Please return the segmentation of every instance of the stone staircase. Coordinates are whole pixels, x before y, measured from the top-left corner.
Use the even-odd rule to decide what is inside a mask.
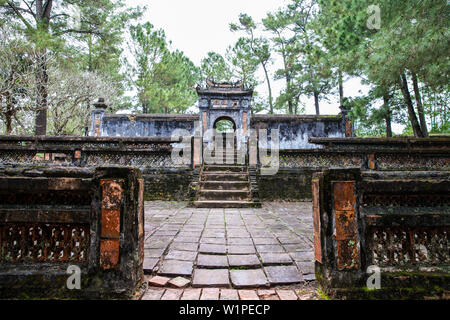
[[[247,164],[237,164],[237,156],[235,152],[234,157],[234,164],[226,164],[214,165],[203,165],[200,174],[196,197],[193,205],[198,208],[241,208],[262,207],[256,196],[257,193],[253,190],[256,186],[252,182]]]

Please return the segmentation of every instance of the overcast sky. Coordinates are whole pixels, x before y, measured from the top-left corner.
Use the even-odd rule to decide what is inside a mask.
[[[241,34],[229,32],[229,23],[238,21],[239,13],[246,13],[252,16],[255,21],[260,21],[267,13],[283,6],[288,0],[195,0],[191,1],[181,0],[139,0],[135,1],[127,0],[129,6],[146,5],[148,9],[142,20],[151,22],[157,28],[161,28],[165,30],[167,38],[172,41],[172,48],[182,50],[196,65],[200,65],[201,59],[206,56],[209,51],[215,51],[224,55],[228,46],[233,45]],[[322,100],[320,104],[322,114],[339,114],[338,97],[332,97],[330,103]],[[357,79],[351,79],[344,84],[344,92],[346,96],[357,96],[359,90],[364,90]],[[305,114],[314,114],[314,103],[312,99],[303,99],[306,106]],[[283,84],[282,81],[273,84],[276,92],[275,97]],[[262,94],[266,92],[266,84],[262,83],[257,89]],[[272,67],[272,73],[276,70],[279,63],[279,58]]]

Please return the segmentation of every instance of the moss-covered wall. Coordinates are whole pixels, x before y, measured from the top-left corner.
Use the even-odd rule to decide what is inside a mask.
[[[276,175],[265,176],[258,173],[257,178],[259,192],[259,196],[262,201],[272,201],[276,200],[293,201],[310,201],[312,197],[312,189],[311,182],[312,174],[318,170],[316,169],[283,169],[281,167]]]
[[[193,169],[162,169],[158,170],[152,169],[143,169],[142,173],[145,180],[145,188],[144,197],[145,201],[163,200],[172,201],[190,201],[190,184],[195,179],[195,175]]]

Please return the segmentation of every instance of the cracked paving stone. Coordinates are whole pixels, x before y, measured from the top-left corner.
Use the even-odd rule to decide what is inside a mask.
[[[294,291],[292,290],[276,290],[277,293],[280,298],[280,300],[298,300],[298,298]]]
[[[259,253],[283,253],[285,252],[284,248],[280,245],[256,245],[256,248]]]
[[[200,243],[203,244],[212,244],[225,245],[226,243],[226,239],[224,238],[213,238],[203,237],[205,238],[201,238]]]
[[[228,260],[230,267],[258,267],[262,264],[261,263],[257,256],[253,254],[254,255],[228,255]]]
[[[182,277],[177,277],[175,278],[170,280],[168,283],[170,285],[177,288],[183,288],[187,286],[190,282],[190,280]]]
[[[313,273],[311,274],[307,274],[303,276],[303,279],[306,281],[314,281],[315,279],[315,274]]]
[[[198,252],[184,251],[172,250],[166,255],[165,260],[174,260],[189,261],[193,261],[196,259],[197,253]]]
[[[161,298],[161,300],[179,300],[183,292],[183,290],[181,289],[166,289],[165,293],[164,294]]]
[[[200,298],[201,293],[201,289],[185,289],[182,296],[180,300],[199,300]]]
[[[298,262],[297,260],[296,264],[297,266],[301,271],[305,279],[305,275],[312,274],[313,274],[315,273],[315,269],[314,262]]]
[[[221,254],[225,254],[226,252],[226,246],[224,245],[205,244],[200,244],[199,253]]]
[[[160,269],[157,274],[163,275],[184,276],[189,276],[192,274],[193,266],[193,262],[189,261],[168,260],[164,260]]]
[[[147,289],[141,300],[160,300],[164,292],[164,289]]]
[[[279,237],[278,240],[281,244],[285,245],[294,244],[301,244],[303,243],[301,239],[297,238],[285,238]]]
[[[198,244],[196,243],[183,243],[179,242],[181,243],[174,243],[169,247],[171,250],[190,251],[197,251],[198,249]]]
[[[306,252],[296,252],[290,253],[291,257],[296,261],[307,262],[314,261],[314,253],[309,251],[304,251]]]
[[[286,250],[286,251],[291,252],[305,251],[310,250],[309,246],[304,244],[293,244],[291,245],[283,245]]]
[[[228,245],[253,245],[253,241],[252,240],[249,236],[245,238],[229,238],[228,241]]]
[[[236,289],[221,289],[220,292],[220,300],[239,300],[239,298],[238,293]]]
[[[170,243],[170,241],[149,241],[147,239],[144,245],[145,249],[163,249],[163,251],[165,250]]]
[[[202,292],[200,300],[219,300],[219,298],[220,290],[217,288],[206,288],[202,289]]]
[[[250,269],[248,270],[230,270],[230,275],[231,281],[234,287],[239,288],[254,288],[258,287],[269,286],[269,283],[262,269]]]
[[[259,300],[259,298],[255,291],[253,290],[238,290],[239,295],[241,300]]]
[[[158,258],[162,256],[165,250],[165,248],[155,249],[149,249],[145,248],[144,251],[144,255],[145,257],[154,258]]]
[[[199,287],[203,286],[210,287],[229,287],[229,278],[228,269],[196,269],[194,272],[192,284],[195,287]]]
[[[217,268],[224,267],[228,267],[228,264],[227,257],[222,255],[209,255],[199,254],[197,261],[197,266],[202,267],[213,267]]]
[[[276,297],[278,298],[275,290],[273,289],[262,289],[264,290],[258,289],[257,292],[258,296],[262,299],[273,299],[271,298]]]
[[[148,272],[151,273],[158,263],[159,262],[159,258],[149,258],[145,257],[144,259],[143,266],[144,272]]]
[[[240,245],[231,245],[229,246],[228,247],[228,254],[251,254],[256,253],[255,248],[252,244],[252,246]]]
[[[234,231],[227,230],[227,237],[230,238],[248,238],[250,236],[248,232],[244,230],[232,230]]]
[[[254,237],[253,240],[256,246],[257,245],[279,245],[279,243],[277,239],[273,238],[260,238]]]
[[[292,258],[286,253],[275,253],[272,252],[268,253],[260,253],[261,260],[264,265],[271,264],[292,264],[293,262]]]
[[[148,280],[149,285],[153,286],[164,287],[170,280],[170,278],[159,276],[155,276]]]
[[[180,243],[178,242],[185,243],[198,243],[199,239],[199,237],[178,237],[174,239],[174,242]]]
[[[266,273],[269,281],[271,285],[282,284],[288,284],[299,283],[303,281],[302,275],[295,266],[269,266],[264,268]]]

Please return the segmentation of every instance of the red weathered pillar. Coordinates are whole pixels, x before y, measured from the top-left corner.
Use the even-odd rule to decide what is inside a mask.
[[[115,267],[119,263],[120,243],[121,211],[123,194],[123,180],[101,180],[100,183],[102,190],[101,222],[100,249],[100,266],[104,269],[110,269]]]

